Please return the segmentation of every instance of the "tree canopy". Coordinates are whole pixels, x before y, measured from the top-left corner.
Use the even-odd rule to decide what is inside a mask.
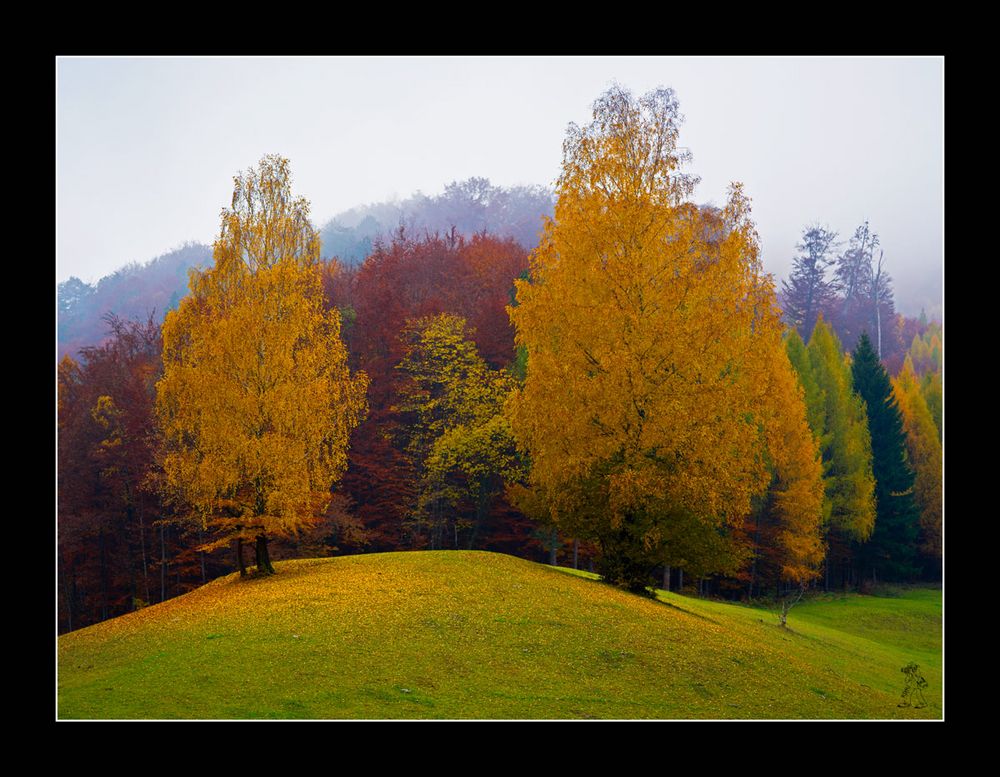
[[[236,177],[231,209],[223,210],[221,233],[214,247],[215,267],[191,276],[191,293],[164,322],[164,376],[157,386],[157,410],[164,437],[163,483],[166,490],[188,515],[223,529],[218,543],[235,538],[242,571],[242,540],[256,539],[258,571],[271,571],[266,542],[269,535],[288,535],[310,525],[330,501],[330,487],[345,470],[348,437],[365,413],[366,375],[349,375],[337,311],[324,312],[322,286],[318,270],[319,240],[308,219],[308,202],[291,196],[288,161],[274,156],[264,158],[257,169]]]
[[[555,213],[530,261],[530,279],[517,281],[517,306],[509,309],[519,344],[528,350],[528,371],[523,390],[511,401],[511,423],[519,444],[531,461],[533,486],[547,497],[554,515],[589,513],[591,535],[600,542],[611,577],[628,587],[640,587],[654,564],[667,562],[675,549],[726,545],[727,528],[739,525],[771,481],[767,447],[789,445],[794,434],[803,434],[817,468],[811,476],[800,467],[788,477],[814,477],[819,487],[814,504],[786,499],[790,511],[805,510],[816,534],[822,494],[815,446],[806,426],[801,396],[792,391],[792,413],[802,424],[778,434],[768,387],[793,376],[780,344],[780,326],[771,279],[762,271],[758,242],[742,187],[734,183],[724,209],[699,207],[689,200],[697,179],[680,171],[688,156],[677,146],[680,117],[673,90],[658,90],[638,99],[617,86],[596,101],[591,125],[569,127]],[[705,572],[730,564],[739,553],[712,552],[703,559]]]

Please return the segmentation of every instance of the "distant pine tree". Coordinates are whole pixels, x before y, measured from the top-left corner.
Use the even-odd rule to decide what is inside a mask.
[[[903,580],[917,575],[917,545],[920,521],[920,513],[913,494],[914,473],[907,462],[906,441],[901,412],[893,395],[891,382],[888,374],[880,362],[867,333],[863,331],[853,355],[852,372],[855,390],[865,400],[871,440],[875,481],[876,515],[874,530],[868,542],[858,546],[856,555],[864,577],[870,574],[874,580]]]
[[[819,226],[813,226],[804,230],[802,240],[796,247],[801,254],[794,258],[789,279],[782,283],[785,320],[794,327],[803,340],[809,339],[818,315],[828,309],[836,298],[833,284],[826,276],[826,271],[836,260],[829,255],[834,246],[837,234]]]

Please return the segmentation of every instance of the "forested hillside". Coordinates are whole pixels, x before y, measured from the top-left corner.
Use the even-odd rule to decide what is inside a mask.
[[[188,273],[190,269],[208,267],[212,260],[212,247],[189,242],[180,248],[142,264],[133,262],[92,285],[73,277],[59,284],[57,290],[57,334],[59,359],[68,354],[78,355],[84,347],[100,345],[110,333],[106,318],[110,313],[122,319],[146,320],[151,314],[159,325],[168,310],[176,308],[179,302],[188,292]]]
[[[484,232],[504,238],[511,238],[528,251],[537,245],[543,218],[552,215],[553,199],[551,191],[542,186],[516,186],[507,188],[494,185],[486,178],[471,178],[465,181],[448,183],[441,195],[431,196],[418,193],[404,200],[359,206],[336,216],[324,225],[320,231],[322,255],[351,265],[361,263],[370,253],[376,240],[387,237],[402,228],[412,236],[447,232],[454,228],[465,237]]]
[[[544,218],[552,213],[552,193],[543,186],[500,187],[483,178],[475,178],[448,184],[441,195],[429,196],[418,193],[404,200],[359,206],[331,218],[320,231],[321,256],[351,266],[362,264],[378,243],[387,244],[402,230],[410,237],[448,233],[453,229],[467,240],[479,232],[513,240],[526,250],[535,248]],[[104,317],[109,313],[125,319],[145,319],[152,313],[157,324],[188,292],[188,271],[192,268],[206,268],[212,264],[212,246],[190,243],[146,263],[134,262],[91,285],[73,277],[57,286],[59,358],[67,354],[78,355],[81,348],[100,344],[109,334]]]
[[[270,575],[273,560],[412,549],[493,550],[600,572],[606,580],[641,594],[653,585],[738,600],[774,596],[790,602],[809,587],[863,591],[887,581],[940,581],[943,550],[943,326],[938,322],[900,316],[875,225],[862,224],[842,248],[829,230],[806,226],[790,276],[779,284],[764,268],[748,192],[734,183],[722,208],[699,203],[688,151],[678,147],[679,104],[671,89],[636,97],[617,86],[600,97],[586,126],[570,125],[555,197],[540,188],[497,188],[480,178],[450,185],[442,195],[356,209],[317,230],[310,219],[309,203],[293,192],[290,161],[273,154],[238,176],[213,249],[192,244],[143,266],[131,266],[91,287],[73,278],[59,287],[61,359],[58,368],[59,626],[65,632],[172,598],[225,573]]]

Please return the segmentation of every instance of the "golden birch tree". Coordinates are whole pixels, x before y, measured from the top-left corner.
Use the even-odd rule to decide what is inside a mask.
[[[214,246],[214,268],[191,276],[191,293],[164,321],[164,374],[157,386],[157,412],[164,439],[163,486],[183,514],[221,530],[216,545],[235,540],[238,568],[245,574],[242,547],[245,541],[255,542],[258,573],[273,573],[267,546],[269,536],[288,536],[311,525],[329,503],[331,486],[345,471],[348,436],[365,415],[367,379],[363,373],[350,376],[337,311],[325,311],[319,267],[319,239],[308,218],[308,202],[292,196],[288,161],[271,155],[255,169],[236,177],[231,209],[223,209],[220,235]]]
[[[762,271],[756,234],[741,185],[733,184],[724,208],[699,207],[690,200],[696,179],[680,171],[688,156],[678,148],[679,109],[672,90],[657,90],[637,100],[617,86],[597,100],[591,125],[569,129],[554,214],[530,260],[530,279],[516,282],[517,305],[509,309],[518,342],[528,353],[527,379],[508,405],[514,436],[532,464],[531,487],[546,498],[554,520],[585,521],[601,546],[605,576],[632,589],[644,588],[654,565],[678,561],[673,554],[697,555],[704,572],[721,570],[741,560],[729,530],[740,525],[771,481],[767,446],[784,444],[782,434],[770,434],[765,426],[775,418],[768,393],[782,341],[771,278]],[[819,496],[811,501],[786,486],[788,510],[804,510],[805,531],[817,534],[823,487],[804,489]],[[799,407],[807,446],[816,451]]]

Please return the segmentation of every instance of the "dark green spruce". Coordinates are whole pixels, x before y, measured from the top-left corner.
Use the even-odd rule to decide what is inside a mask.
[[[916,547],[919,528],[919,511],[913,496],[914,473],[907,462],[905,433],[901,413],[893,395],[889,376],[879,359],[867,334],[863,332],[853,355],[852,373],[855,389],[866,403],[869,428],[871,436],[876,503],[876,519],[873,533],[868,542],[858,545],[856,557],[860,565],[859,575],[874,582],[908,580],[918,575]]]

